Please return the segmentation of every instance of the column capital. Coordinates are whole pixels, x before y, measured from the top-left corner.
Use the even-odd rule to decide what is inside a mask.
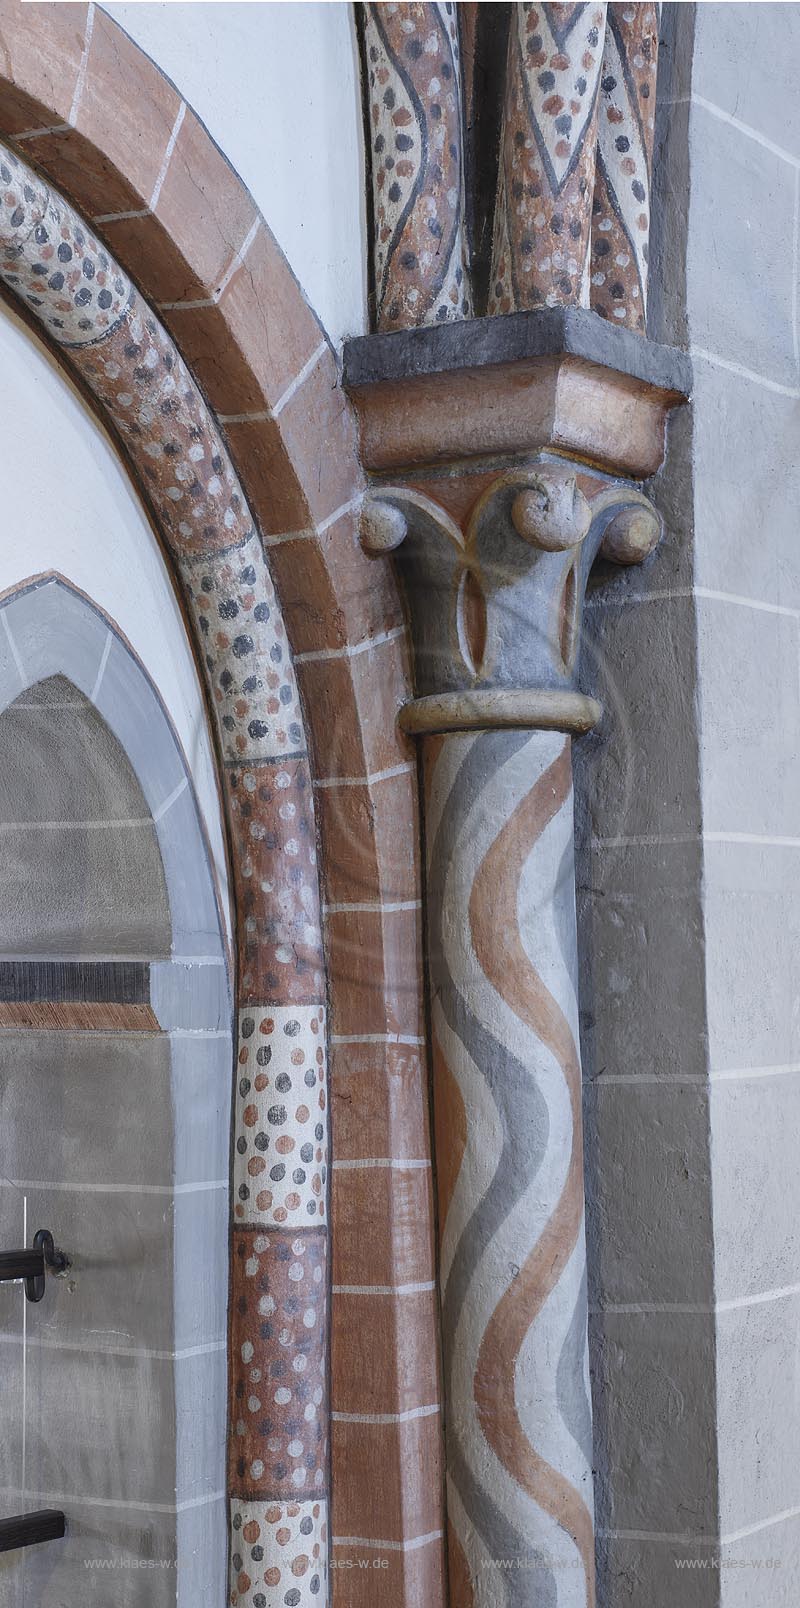
[[[654,473],[663,461],[667,416],[687,395],[691,371],[684,356],[607,325],[597,315],[572,308],[533,313],[351,341],[345,353],[346,381],[360,418],[363,460],[371,479],[361,510],[361,545],[373,555],[393,553],[406,588],[414,649],[416,699],[400,712],[403,729],[416,733],[510,727],[586,732],[600,719],[601,707],[576,684],[581,623],[588,574],[598,556],[622,565],[642,563],[661,539],[661,517],[633,479]]]

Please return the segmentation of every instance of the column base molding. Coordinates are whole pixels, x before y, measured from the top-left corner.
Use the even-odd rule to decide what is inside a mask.
[[[556,689],[521,688],[517,689],[485,689],[428,695],[417,699],[404,706],[399,713],[399,724],[402,730],[413,735],[496,729],[534,729],[582,736],[593,728],[602,716],[602,706],[596,699],[578,692]]]

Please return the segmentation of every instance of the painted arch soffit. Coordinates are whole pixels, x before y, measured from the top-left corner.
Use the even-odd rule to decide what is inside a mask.
[[[168,332],[131,281],[76,211],[14,152],[0,145],[0,279],[78,376],[118,438],[153,514],[195,641],[216,735],[230,843],[237,925],[238,1033],[232,1198],[229,1487],[234,1533],[254,1502],[306,1511],[311,1530],[301,1532],[325,1579],[328,1538],[327,1278],[328,1118],[325,987],[312,787],[305,727],[285,626],[259,533],[214,419]],[[250,1405],[253,1372],[270,1378],[277,1343],[254,1298],[252,1264],[278,1290],[301,1230],[307,1279],[306,1304],[288,1339],[288,1355],[302,1359],[305,1415],[298,1435],[291,1391],[284,1392],[271,1421]],[[267,1170],[266,1147],[280,1159]],[[282,1333],[281,1366],[288,1356]]]
[[[306,734],[285,627],[266,558],[245,497],[210,410],[165,328],[136,288],[73,208],[16,155],[0,144],[0,278],[79,377],[121,442],[136,480],[150,506],[193,632],[210,705],[230,813],[236,892],[249,880],[254,846],[265,841],[258,832],[259,792],[243,770],[285,763],[295,779],[308,767]],[[313,835],[304,831],[303,872],[269,894],[260,888],[261,916],[240,902],[240,927],[257,939],[257,928],[270,926],[272,943],[246,946],[240,954],[242,995],[254,1003],[324,997]],[[269,842],[299,835],[297,817],[286,812],[270,824]],[[302,789],[310,828],[310,785]],[[242,813],[244,794],[250,795],[249,807]]]

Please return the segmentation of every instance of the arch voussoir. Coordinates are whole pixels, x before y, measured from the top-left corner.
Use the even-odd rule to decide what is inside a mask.
[[[323,916],[334,1034],[331,1095],[345,1159],[427,1160],[430,1156],[419,968],[416,772],[393,716],[411,692],[401,604],[388,570],[366,557],[358,544],[358,513],[364,485],[354,417],[340,387],[337,363],[319,324],[253,201],[194,113],[143,52],[97,6],[22,6],[18,0],[0,0],[0,137],[89,217],[92,235],[136,284],[180,355],[201,402],[217,416],[209,420],[254,521],[254,569],[271,577],[288,644],[294,653],[310,755],[299,756],[322,842]],[[410,1298],[386,1298],[381,1355],[371,1373],[356,1363],[376,1316],[367,1299],[333,1293],[334,1532],[392,1542],[391,1569],[380,1581],[387,1608],[442,1602],[440,1441],[436,1368],[408,1366],[407,1357],[436,1359],[436,1293],[426,1290]],[[387,1248],[402,1207],[403,1173],[391,1166],[387,1196],[370,1200],[370,1228]],[[202,587],[203,556],[181,558],[192,615],[224,598]],[[407,1234],[420,1266],[432,1240],[432,1209],[427,1194]],[[231,800],[247,796],[268,766],[226,762]],[[408,1426],[393,1419],[425,1408],[423,1449],[408,1447]],[[114,392],[102,392],[98,374],[94,400],[115,429]],[[344,1254],[336,1279],[348,1287],[357,1282]],[[334,1578],[334,1597],[349,1605],[345,1572]],[[154,484],[134,456],[134,469],[152,502]],[[373,1480],[376,1458],[392,1473],[378,1491]],[[230,569],[231,555],[218,549],[213,565]],[[380,1434],[362,1418],[383,1417]],[[236,690],[242,663],[229,665]],[[428,1536],[406,1556],[399,1548]]]

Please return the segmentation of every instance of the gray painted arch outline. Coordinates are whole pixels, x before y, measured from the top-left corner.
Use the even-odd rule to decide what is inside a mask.
[[[153,1543],[176,1560],[159,1589],[158,1602],[216,1608],[225,1593],[228,1511],[226,1498],[228,1241],[233,1053],[232,994],[223,914],[211,854],[186,759],[163,702],[138,657],[115,625],[90,599],[55,572],[29,579],[0,598],[0,714],[39,683],[61,675],[91,704],[123,750],[136,776],[156,834],[171,917],[171,957],[149,961],[150,1003],[168,1046],[168,1101],[151,1115],[166,1127],[154,1140],[154,1153],[171,1152],[171,1175],[138,1184],[118,1183],[108,1200],[110,1245],[114,1244],[115,1200],[157,1197],[155,1214],[164,1213],[165,1248],[171,1270],[163,1286],[146,1295],[170,1336],[166,1351],[122,1350],[119,1367],[150,1369],[157,1400],[172,1405],[161,1425],[158,1455],[163,1489],[142,1481],[141,1448],[153,1432],[145,1410],[118,1492],[103,1485],[104,1460],[85,1453],[89,1487],[62,1492],[23,1489],[27,1505],[63,1505],[69,1520],[65,1551],[48,1564],[68,1584],[98,1547],[116,1566],[126,1567],[133,1533],[152,1532]],[[72,1177],[55,1177],[46,1187],[56,1221],[82,1188]],[[102,1039],[113,1062],[116,1039],[125,1065],[135,1066],[134,1035],[106,1029],[80,1037]],[[47,1341],[43,1360],[72,1356],[69,1327]],[[89,1258],[78,1240],[78,1278],[103,1262],[102,1246]],[[16,1172],[21,1161],[13,1136],[1,1170]],[[15,1176],[8,1185],[37,1199],[39,1188]],[[110,1447],[114,1447],[114,1398],[108,1401]],[[114,1368],[100,1343],[97,1366]],[[32,1376],[38,1383],[36,1347]]]
[[[151,1006],[164,1032],[232,1032],[231,966],[226,944],[221,894],[186,757],[163,702],[145,668],[112,620],[90,599],[54,571],[22,583],[0,599],[0,712],[38,683],[58,674],[66,677],[93,706],[124,751],[136,775],[154,825],[166,881],[172,928],[172,958],[150,963]]]

